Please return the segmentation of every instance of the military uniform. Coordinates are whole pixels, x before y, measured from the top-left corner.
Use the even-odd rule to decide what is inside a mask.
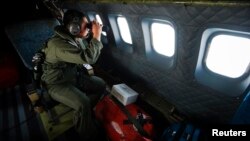
[[[80,86],[77,82],[77,66],[84,64],[94,64],[97,60],[100,54],[103,47],[101,42],[93,38],[89,43],[83,39],[74,39],[66,30],[63,26],[56,26],[55,29],[55,33],[53,37],[49,40],[47,46],[44,51],[46,56],[45,61],[43,65],[43,71],[42,80],[46,85],[48,91],[52,98],[72,108],[76,111],[74,117],[74,123],[77,130],[80,134],[86,137],[90,136],[94,136],[94,130],[93,120],[91,116],[92,112],[91,99],[78,87]],[[105,82],[100,78],[93,76],[89,77],[85,76],[83,79],[79,79],[81,84],[88,88],[88,92],[92,92],[90,97],[100,97],[105,89]]]

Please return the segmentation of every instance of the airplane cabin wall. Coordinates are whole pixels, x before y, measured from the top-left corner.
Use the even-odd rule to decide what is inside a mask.
[[[134,81],[139,80],[149,88],[156,94],[163,98],[167,101],[175,105],[179,111],[192,119],[201,121],[212,122],[227,123],[230,121],[243,98],[242,96],[236,97],[227,96],[222,93],[205,86],[197,82],[194,75],[200,46],[201,37],[204,30],[210,27],[221,27],[236,30],[241,30],[246,32],[250,32],[250,7],[244,6],[228,6],[196,5],[172,4],[109,4],[105,3],[101,4],[92,4],[82,3],[78,4],[74,3],[65,3],[64,8],[76,8],[81,10],[84,12],[91,11],[97,12],[103,19],[106,25],[108,21],[107,14],[121,14],[126,17],[130,27],[133,45],[133,53],[126,53],[116,47],[112,31],[108,33],[109,44],[105,48],[105,54],[103,54],[104,62],[111,65],[120,73],[125,75],[129,73],[135,77]],[[166,17],[170,19],[174,22],[176,29],[176,50],[176,54],[175,63],[172,69],[167,70],[162,67],[149,61],[145,53],[144,39],[141,25],[141,21],[143,17],[158,18],[162,18]]]

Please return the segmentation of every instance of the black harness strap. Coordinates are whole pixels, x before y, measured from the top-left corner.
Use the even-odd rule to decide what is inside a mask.
[[[119,102],[114,96],[110,95],[110,97],[119,107],[122,111],[134,125],[137,129],[138,131],[141,135],[149,138],[150,137],[147,132],[146,132],[138,121],[134,118],[132,116],[129,111],[128,111],[124,105],[121,105],[123,104]]]

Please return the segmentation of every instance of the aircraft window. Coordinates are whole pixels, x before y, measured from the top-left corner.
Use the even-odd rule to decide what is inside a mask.
[[[200,49],[195,71],[195,76],[196,80],[200,83],[223,93],[229,96],[238,96],[244,94],[245,90],[249,87],[250,79],[250,54],[249,56],[250,48],[250,33],[248,32],[234,30],[221,28],[208,28],[203,31],[201,39]]]
[[[250,50],[250,39],[248,38],[236,36],[221,34],[220,35],[214,36],[211,41],[211,43],[208,50],[207,57],[205,61],[208,68],[210,70],[214,72],[228,77],[235,78],[242,76],[245,73],[250,62],[250,54],[249,56]]]
[[[171,25],[163,23],[152,23],[151,27],[152,33],[152,42],[154,50],[160,54],[170,57],[172,57],[174,55],[175,51],[175,31],[173,27]]]
[[[130,32],[129,27],[127,21],[125,17],[118,17],[117,20],[120,33],[122,38],[126,43],[131,44],[132,44],[132,41]]]
[[[100,24],[104,24],[103,23],[98,13],[97,15],[96,13],[95,18]],[[102,31],[102,34],[105,36],[107,36],[107,33],[104,31]]]
[[[176,51],[175,53],[176,47],[176,29],[177,29],[174,22],[166,17],[163,19],[157,19],[149,17],[149,18],[146,17],[142,19],[141,23],[143,34],[145,45],[145,53],[147,58],[158,67],[163,69],[165,70],[169,70],[174,67],[175,62],[176,58]]]
[[[97,21],[101,24],[103,24],[103,23],[98,13],[97,15],[96,13],[95,17]]]

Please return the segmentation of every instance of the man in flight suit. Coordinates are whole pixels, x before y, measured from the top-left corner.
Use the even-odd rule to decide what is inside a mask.
[[[97,96],[99,99],[105,88],[105,83],[102,79],[95,76],[86,77],[79,79],[77,77],[77,67],[82,66],[85,64],[94,64],[97,60],[101,52],[103,46],[100,40],[102,30],[102,26],[95,20],[91,22],[92,28],[88,28],[89,23],[85,15],[77,10],[69,10],[65,12],[63,19],[63,25],[55,26],[55,32],[52,38],[48,41],[47,46],[45,49],[45,54],[46,58],[43,67],[43,73],[42,78],[47,88],[49,93],[53,99],[70,107],[75,110],[74,118],[74,125],[80,136],[87,140],[91,139],[92,137],[96,136],[97,129],[92,116],[93,116],[92,111],[93,106],[97,101],[93,102],[90,96]],[[83,84],[91,94],[86,95],[82,90],[79,83]],[[85,41],[89,34],[89,30],[92,30],[93,35],[91,40],[89,42]]]

